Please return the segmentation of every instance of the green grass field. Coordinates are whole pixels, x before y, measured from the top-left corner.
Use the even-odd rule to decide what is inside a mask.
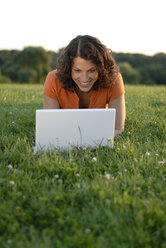
[[[106,147],[93,150],[81,149],[64,153],[54,151],[47,153],[33,153],[33,147],[35,143],[35,109],[42,108],[43,100],[42,85],[20,85],[0,85],[0,247],[25,248],[69,248],[121,248],[166,247],[166,155],[165,151],[166,131],[166,88],[158,86],[126,86],[126,101],[127,115],[125,132],[120,136],[115,138],[114,148],[110,149]]]

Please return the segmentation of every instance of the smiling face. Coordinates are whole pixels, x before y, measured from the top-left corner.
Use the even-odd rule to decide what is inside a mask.
[[[77,85],[80,91],[85,92],[89,92],[92,88],[94,84],[98,78],[98,74],[97,67],[94,63],[89,60],[86,60],[80,57],[77,57],[73,59],[72,70],[72,78],[73,80]]]

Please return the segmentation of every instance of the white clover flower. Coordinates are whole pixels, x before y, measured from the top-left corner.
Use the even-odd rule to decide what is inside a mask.
[[[93,162],[96,162],[97,160],[96,156],[95,158],[94,156],[92,159]]]
[[[88,227],[86,230],[85,228],[85,233],[90,233],[91,231]]]
[[[134,160],[135,162],[139,162],[138,161],[135,157]]]
[[[7,167],[8,169],[12,170],[13,168],[13,167],[10,163]]]
[[[158,164],[161,165],[162,165],[166,164],[166,161],[159,161]]]
[[[10,244],[12,243],[12,240],[7,240],[7,243]]]
[[[13,181],[9,181],[10,186],[11,185],[14,185],[16,183]]]
[[[127,172],[129,170],[126,169],[123,171]]]
[[[105,174],[104,177],[109,180],[111,179],[111,175],[109,174]]]
[[[55,174],[57,175],[54,175],[54,178],[57,179],[59,178],[59,175]]]
[[[21,209],[18,205],[15,209],[15,210],[19,211]]]
[[[78,177],[80,177],[80,174],[78,173],[75,175]]]
[[[148,151],[144,154],[147,156],[150,156],[150,153]]]

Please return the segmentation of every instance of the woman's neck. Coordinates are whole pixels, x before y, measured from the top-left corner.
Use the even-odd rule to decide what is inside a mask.
[[[76,92],[79,98],[79,108],[88,108],[90,103],[90,99],[92,92],[92,90],[88,91],[90,92],[86,92],[80,91],[77,87]]]
[[[76,86],[76,90],[75,90],[78,96],[82,96],[87,97],[85,96],[90,96],[92,92],[92,88],[90,91],[86,92],[82,91],[77,87]]]

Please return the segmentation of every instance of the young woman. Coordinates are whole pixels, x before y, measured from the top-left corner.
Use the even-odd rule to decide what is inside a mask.
[[[44,109],[60,109],[91,108],[116,108],[115,134],[118,135],[124,130],[125,120],[125,109],[124,86],[122,77],[118,70],[114,60],[109,49],[96,38],[88,35],[81,36],[81,35],[73,39],[65,49],[59,58],[58,61],[56,70],[50,72],[47,76],[44,87]]]

